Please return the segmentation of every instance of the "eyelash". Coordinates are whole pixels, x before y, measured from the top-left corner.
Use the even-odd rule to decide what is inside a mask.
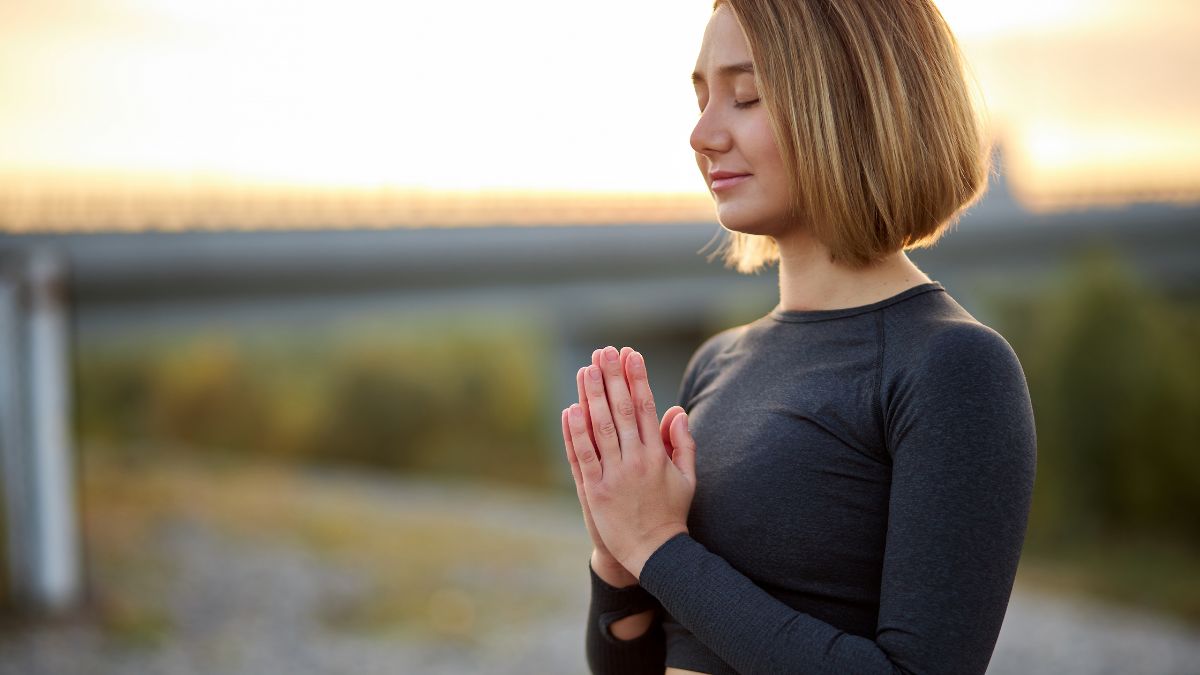
[[[761,100],[757,98],[744,102],[734,102],[734,107],[739,109],[743,109],[751,107],[756,104]],[[703,109],[701,109],[699,114],[703,114]]]

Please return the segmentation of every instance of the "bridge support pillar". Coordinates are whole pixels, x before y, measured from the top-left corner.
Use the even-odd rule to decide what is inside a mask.
[[[0,258],[0,490],[2,494],[5,582],[9,602],[38,611],[59,611],[76,604],[82,588],[74,463],[71,435],[70,371],[65,261],[50,248],[38,248],[28,251],[7,251]]]

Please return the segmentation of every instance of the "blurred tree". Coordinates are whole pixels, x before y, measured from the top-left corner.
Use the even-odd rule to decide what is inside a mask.
[[[1061,281],[1037,296],[1024,310],[1009,306],[1003,330],[1025,366],[1037,423],[1039,454],[1030,537],[1041,542],[1069,542],[1123,534],[1151,534],[1182,539],[1200,547],[1200,533],[1195,514],[1200,512],[1200,453],[1196,452],[1200,429],[1200,361],[1193,329],[1196,323],[1139,278],[1112,247],[1096,246],[1083,253],[1064,273]]]
[[[280,459],[357,464],[398,470],[461,474],[539,486],[557,486],[556,451],[545,446],[550,374],[538,356],[547,352],[539,330],[514,321],[466,325],[412,321],[364,324],[335,331],[310,331],[297,335],[279,329],[254,335],[213,332],[153,343],[90,349],[78,355],[79,433],[84,442],[118,448],[125,455],[189,447],[211,455],[273,456]]]

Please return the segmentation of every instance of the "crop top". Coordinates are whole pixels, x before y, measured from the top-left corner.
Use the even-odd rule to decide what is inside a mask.
[[[588,664],[595,673],[661,673],[668,666],[709,673],[985,673],[1003,622],[1024,540],[1037,462],[1033,411],[1023,370],[1007,340],[963,309],[936,280],[867,305],[829,310],[782,310],[779,306],[751,323],[723,330],[702,343],[686,366],[678,394],[696,443],[696,490],[687,520],[688,530],[665,541],[646,561],[637,586],[612,588],[591,572],[591,597],[585,643]],[[618,640],[607,629],[613,620],[650,606],[657,610],[651,629],[634,640]]]

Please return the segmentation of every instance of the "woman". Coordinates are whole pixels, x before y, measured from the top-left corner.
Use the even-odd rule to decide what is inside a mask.
[[[1037,458],[1033,416],[1023,371],[1007,341],[968,313],[906,257],[904,249],[931,244],[986,186],[988,151],[953,37],[930,0],[718,0],[706,30],[693,77],[701,113],[690,141],[716,203],[721,225],[733,235],[727,258],[744,272],[779,259],[780,302],[766,317],[716,334],[701,345],[686,366],[677,405],[658,420],[641,355],[628,348],[598,350],[577,376],[580,401],[562,412],[564,440],[593,548],[586,653],[593,672],[735,673],[827,672],[984,673],[1006,612],[1026,527]]]

